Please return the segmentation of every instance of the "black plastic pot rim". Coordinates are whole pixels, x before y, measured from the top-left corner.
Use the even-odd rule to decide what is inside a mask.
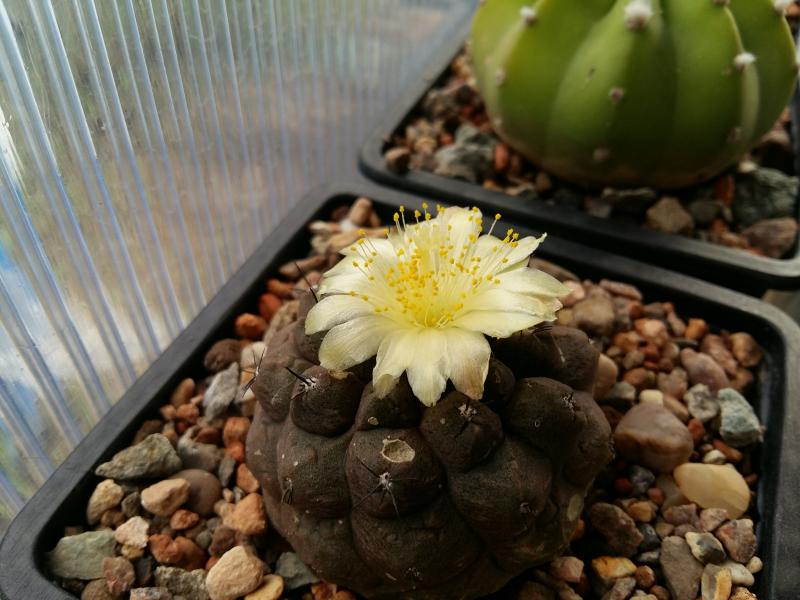
[[[382,184],[456,203],[469,203],[490,211],[498,210],[533,227],[550,229],[555,233],[585,242],[591,242],[618,253],[635,253],[636,257],[758,296],[768,289],[800,289],[800,234],[792,258],[775,259],[683,236],[669,234],[594,216],[584,212],[515,197],[505,193],[488,190],[479,185],[415,170],[400,175],[388,170],[383,154],[387,143],[432,86],[448,69],[453,59],[462,50],[469,28],[468,23],[449,39],[431,60],[427,69],[416,85],[412,85],[385,114],[362,146],[359,156],[359,168],[368,177]],[[800,91],[791,104],[796,158],[800,155],[800,137],[797,129],[800,119]],[[799,201],[797,219],[800,220]]]
[[[126,446],[139,425],[164,402],[191,365],[199,363],[207,347],[231,326],[243,300],[263,291],[264,279],[286,260],[296,257],[294,245],[309,240],[306,225],[325,209],[363,195],[391,208],[402,204],[419,209],[424,199],[369,184],[336,184],[318,188],[295,207],[194,320],[128,390],[29,501],[10,526],[0,546],[0,597],[6,600],[67,600],[75,597],[48,580],[42,558],[60,536],[63,526],[82,521],[85,503],[96,479],[93,467]],[[785,402],[760,406],[762,419],[770,425],[764,454],[770,447],[781,459],[771,464],[772,477],[762,478],[757,510],[772,527],[762,539],[761,550],[766,561],[761,586],[771,591],[770,600],[795,599],[796,582],[800,580],[800,514],[793,508],[800,485],[800,447],[795,440],[800,427],[800,373],[800,327],[778,309],[756,299],[699,280],[550,236],[537,255],[556,261],[569,269],[573,263],[608,277],[642,286],[648,294],[663,294],[665,300],[693,304],[713,322],[714,315],[736,314],[736,325],[748,329],[755,337],[768,336],[777,344],[780,361],[761,385],[779,388]],[[773,423],[769,416],[776,412],[783,417],[780,423]],[[523,236],[532,233],[521,226]]]

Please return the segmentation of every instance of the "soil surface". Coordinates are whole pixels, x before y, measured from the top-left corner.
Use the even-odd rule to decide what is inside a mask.
[[[580,520],[564,555],[525,574],[491,597],[522,600],[591,599],[694,600],[699,597],[740,600],[757,598],[750,590],[762,567],[754,528],[759,446],[766,434],[746,397],[754,397],[762,351],[750,333],[723,331],[656,298],[643,298],[639,290],[624,282],[583,280],[560,267],[534,258],[532,264],[558,277],[571,288],[558,317],[559,324],[584,330],[602,352],[593,394],[613,429],[617,456],[592,485]],[[153,418],[142,423],[127,449],[97,468],[96,489],[86,501],[86,515],[77,515],[47,559],[52,577],[81,599],[270,599],[349,600],[354,593],[317,580],[268,523],[259,483],[245,464],[245,445],[256,401],[248,386],[274,334],[296,319],[300,297],[318,283],[324,271],[339,260],[338,250],[353,243],[359,228],[378,228],[381,222],[365,197],[310,226],[312,253],[282,266],[266,284],[258,304],[233,322],[234,337],[216,341],[205,354],[204,373],[183,380]]]
[[[582,189],[564,182],[537,168],[510,147],[495,133],[476,86],[467,55],[462,53],[453,62],[449,70],[425,96],[393,135],[385,148],[384,155],[388,169],[398,173],[413,169],[473,183],[487,189],[519,197],[520,202],[539,202],[668,233],[687,236],[773,258],[789,258],[796,245],[798,233],[798,184],[788,108],[755,149],[734,167],[704,184],[679,190],[635,189]]]

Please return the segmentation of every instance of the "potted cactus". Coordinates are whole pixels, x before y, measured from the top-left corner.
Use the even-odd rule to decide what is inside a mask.
[[[344,251],[345,258],[325,275],[319,297],[307,294],[297,322],[275,337],[252,387],[258,404],[248,439],[248,465],[262,484],[269,520],[320,577],[346,586],[366,596],[385,598],[472,598],[495,591],[515,575],[556,555],[568,543],[580,514],[588,487],[613,454],[609,426],[591,394],[599,354],[581,331],[551,325],[566,288],[553,277],[528,267],[529,257],[542,240],[507,231],[504,240],[492,236],[499,214],[485,236],[480,211],[449,207],[435,216],[415,210],[413,223],[407,223],[403,208],[394,215],[395,226],[386,239],[363,238]]]
[[[791,0],[609,0],[598,2],[540,0],[536,1],[484,1],[474,20],[471,51],[476,79],[496,131],[524,156],[558,176],[580,184],[675,188],[703,182],[733,164],[771,128],[791,96],[797,71],[793,40],[783,15]]]
[[[490,213],[498,210],[556,234],[602,245],[617,252],[646,253],[649,261],[757,295],[768,289],[796,289],[800,276],[798,179],[796,173],[798,140],[793,139],[792,121],[799,114],[796,101],[787,109],[798,74],[791,29],[798,27],[800,8],[787,0],[601,0],[586,3],[579,0],[483,0],[477,9],[469,34],[459,35],[434,59],[430,77],[412,89],[380,123],[362,148],[360,163],[365,174],[386,184],[457,202],[475,204]]]

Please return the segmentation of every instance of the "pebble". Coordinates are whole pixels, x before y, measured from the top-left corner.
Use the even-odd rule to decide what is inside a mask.
[[[639,397],[639,402],[644,404],[649,403],[658,405],[663,406],[664,400],[664,394],[660,390],[652,389],[647,389],[640,392]]]
[[[206,570],[198,569],[191,571],[187,571],[181,568],[161,566],[155,569],[154,578],[156,586],[168,589],[173,595],[182,596],[188,599],[195,600],[209,600],[209,596],[206,588]]]
[[[730,571],[733,583],[736,585],[752,586],[755,582],[754,576],[743,564],[729,560],[724,562],[721,566],[726,568]]]
[[[682,233],[685,234],[690,233],[694,228],[694,220],[691,214],[685,210],[683,206],[677,198],[671,197],[663,197],[646,211],[646,224],[653,229],[667,233],[676,234]]]
[[[190,485],[186,480],[180,479],[168,479],[156,483],[142,490],[141,495],[141,502],[143,507],[150,512],[156,515],[164,517],[170,517],[189,497]]]
[[[658,389],[668,396],[679,398],[683,396],[688,387],[688,376],[683,368],[677,367],[669,373],[659,373],[657,377],[657,383]]]
[[[284,552],[278,557],[275,572],[283,578],[286,590],[290,590],[319,581],[319,580],[298,557],[294,552]]]
[[[246,440],[250,425],[250,419],[243,417],[229,417],[225,422],[223,430],[223,442],[225,446],[229,446],[234,442],[246,443]]]
[[[751,592],[743,587],[734,587],[730,600],[758,600],[756,595]]]
[[[732,587],[731,572],[726,568],[711,564],[707,564],[703,572],[701,582],[701,596],[702,600],[728,600],[731,592]]]
[[[234,326],[235,333],[237,337],[254,341],[262,339],[267,327],[267,323],[263,316],[248,313],[244,313],[237,316]]]
[[[132,589],[130,593],[129,600],[174,600],[172,593],[167,588],[161,587],[142,587]]]
[[[81,600],[114,600],[116,597],[112,595],[109,591],[105,580],[95,580],[89,582],[83,590],[80,596]]]
[[[729,445],[737,448],[747,446],[761,441],[762,437],[761,425],[752,407],[742,395],[731,387],[720,390],[717,398],[720,405],[721,419],[720,434],[723,440]]]
[[[655,471],[668,472],[689,459],[694,447],[692,437],[685,425],[668,410],[660,405],[652,403],[638,404],[627,412],[618,425],[614,434],[615,447],[621,456]]]
[[[209,571],[206,580],[207,589],[211,600],[234,600],[255,590],[262,583],[264,564],[260,559],[246,550],[241,546],[236,546],[224,554]]]
[[[672,506],[663,510],[662,514],[666,522],[675,526],[687,524],[694,524],[697,520],[697,508],[695,504],[680,504],[682,505]]]
[[[189,497],[185,504],[185,508],[203,517],[211,516],[213,513],[214,504],[221,498],[222,491],[222,487],[217,477],[207,471],[199,469],[185,469],[174,474],[171,478],[186,480],[189,484]]]
[[[648,501],[640,501],[638,502],[634,502],[628,505],[625,510],[627,514],[637,522],[640,523],[648,523],[652,521],[655,516],[655,511],[652,504]]]
[[[267,529],[266,515],[263,502],[262,495],[255,493],[251,493],[246,496],[236,504],[234,508],[227,516],[224,521],[226,525],[247,535],[258,535],[264,533]]]
[[[672,600],[695,600],[698,592],[703,571],[703,566],[693,556],[686,541],[682,538],[675,536],[670,536],[663,540],[661,549],[660,562]]]
[[[124,497],[124,493],[121,487],[117,483],[110,479],[106,479],[98,484],[89,499],[86,512],[87,520],[90,525],[96,524],[105,511],[117,507]]]
[[[130,561],[122,557],[114,557],[112,558],[105,558],[102,562],[103,575],[106,581],[108,591],[114,596],[119,596],[124,594],[131,589],[135,579],[135,574],[133,566]]]
[[[723,368],[709,355],[695,351],[690,348],[684,348],[680,353],[681,363],[687,372],[690,381],[693,385],[700,383],[705,384],[711,392],[716,393],[721,389],[729,386],[729,380]]]
[[[217,470],[224,454],[223,450],[214,444],[203,443],[195,441],[192,437],[200,430],[198,425],[187,430],[178,441],[177,448],[177,452],[181,459],[184,467],[188,469],[197,469],[213,473]]]
[[[169,404],[176,408],[189,402],[195,393],[196,385],[194,380],[190,378],[186,378],[180,382],[171,395]]]
[[[705,320],[696,318],[690,318],[687,324],[687,327],[685,333],[685,337],[689,339],[698,341],[708,333],[709,328]]]
[[[593,394],[595,399],[603,398],[617,381],[619,369],[614,361],[602,352],[599,357],[597,371],[595,377],[594,389]]]
[[[593,505],[589,510],[588,515],[591,523],[607,541],[612,550],[624,556],[630,556],[634,555],[643,538],[633,519],[620,508],[611,504],[599,502]]]
[[[795,216],[798,191],[798,178],[786,174],[776,169],[759,167],[746,174],[741,174],[735,187],[735,194],[732,207],[736,219],[744,225],[749,225],[763,219]]]
[[[691,416],[705,423],[709,422],[719,415],[720,409],[719,404],[714,394],[713,395],[706,384],[696,384],[687,391],[683,397],[685,403]]]
[[[746,511],[750,501],[750,490],[741,474],[732,465],[716,465],[697,463],[687,463],[676,468],[674,472],[675,479],[682,493],[690,500],[703,508],[720,508],[726,510],[730,518],[738,518]]]
[[[601,600],[627,600],[627,599],[636,587],[636,581],[634,577],[623,577],[615,581],[611,589],[602,596]]]
[[[616,409],[624,412],[629,410],[635,404],[637,393],[635,387],[626,381],[620,381],[613,384],[610,390],[599,400],[599,404],[611,406]]]
[[[239,385],[239,367],[238,362],[233,362],[225,369],[216,374],[204,395],[203,402],[206,418],[213,419],[223,415],[235,398]],[[237,352],[237,361],[238,361],[239,354]]]
[[[702,533],[688,532],[685,537],[692,553],[697,560],[704,564],[711,563],[719,564],[726,559],[726,554],[719,540],[713,534],[704,532]]]
[[[114,538],[118,543],[136,548],[142,548],[147,547],[149,526],[149,522],[139,516],[134,516],[118,527],[114,532]]]
[[[114,534],[108,530],[101,530],[63,537],[58,542],[53,550],[46,555],[50,571],[55,575],[67,579],[74,579],[89,580],[98,579],[103,577],[102,563],[105,558],[114,556],[115,546]]]
[[[720,526],[715,532],[715,534],[725,547],[731,559],[739,563],[744,564],[748,563],[755,553],[757,544],[757,540],[754,532],[753,521],[749,519],[737,519]]]
[[[700,346],[700,350],[713,358],[725,371],[729,377],[735,376],[738,368],[738,363],[731,352],[726,346],[725,342],[721,336],[713,334],[707,334],[703,339]]]
[[[260,491],[260,485],[245,463],[238,465],[236,475],[236,485],[246,493],[254,493]]]
[[[757,556],[753,556],[747,563],[746,566],[747,570],[752,573],[755,574],[759,572],[763,569],[763,563],[762,559]]]
[[[661,538],[654,527],[647,523],[642,523],[637,526],[637,529],[642,533],[643,539],[639,546],[639,550],[647,552],[660,548],[661,542]]]
[[[750,244],[764,251],[766,256],[777,259],[782,257],[796,244],[799,227],[794,217],[782,217],[784,218],[767,219],[761,220],[748,227],[742,232]]]
[[[726,456],[720,451],[716,449],[713,449],[707,453],[703,457],[703,463],[708,464],[718,465],[722,465],[726,464],[727,460]]]
[[[700,524],[702,529],[708,532],[712,532],[716,529],[729,518],[727,510],[720,508],[708,508],[700,511]]]
[[[647,490],[652,487],[655,482],[655,476],[652,471],[641,466],[634,464],[629,468],[628,477],[633,487],[632,492],[633,496],[641,496],[646,494]]]
[[[528,581],[523,583],[519,591],[515,597],[515,600],[556,600],[556,595],[551,589],[540,583]]]
[[[554,559],[549,566],[549,572],[552,577],[570,583],[579,583],[583,573],[584,565],[583,561],[573,556],[564,556]]]
[[[204,365],[207,370],[213,373],[216,373],[226,368],[233,362],[238,362],[241,352],[241,345],[238,340],[232,339],[223,339],[213,344],[204,357]]]
[[[198,523],[200,518],[198,514],[182,508],[175,511],[175,512],[170,519],[170,528],[174,530],[183,530],[192,528]]]
[[[591,564],[593,570],[604,584],[608,586],[612,585],[614,580],[635,575],[637,566],[630,560],[623,557],[601,556],[592,560]]]
[[[99,465],[95,470],[96,475],[117,480],[127,480],[147,478],[155,478],[169,476],[182,468],[182,462],[169,440],[163,435],[158,433],[150,435],[137,445],[129,447],[115,454],[111,461]]]
[[[222,459],[217,470],[217,476],[222,485],[226,487],[229,486],[231,480],[235,472],[237,465],[236,460],[231,456],[226,454]],[[237,443],[238,442],[232,442],[231,446]]]
[[[732,353],[741,366],[747,368],[751,368],[757,366],[763,358],[763,351],[750,333],[740,332],[731,334],[729,338]]]
[[[663,493],[665,498],[661,505],[663,510],[670,507],[687,503],[687,499],[683,494],[672,476],[668,474],[660,474],[656,480],[656,485]]]
[[[591,336],[609,336],[613,333],[615,318],[614,306],[611,298],[603,295],[595,294],[584,299],[576,303],[572,309],[573,313],[574,326],[582,330]]]
[[[656,583],[656,576],[654,570],[647,566],[638,566],[634,574],[637,586],[643,589],[649,589]]]
[[[245,596],[243,600],[279,600],[283,594],[284,588],[283,578],[280,575],[270,574],[264,577],[261,587],[250,593]],[[340,600],[336,595],[331,600]]]

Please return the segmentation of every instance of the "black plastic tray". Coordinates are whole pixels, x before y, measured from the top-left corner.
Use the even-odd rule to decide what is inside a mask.
[[[305,224],[362,195],[373,198],[378,209],[389,215],[400,202],[417,209],[423,199],[370,185],[348,184],[317,189],[295,208],[203,310],[87,436],[27,504],[11,524],[0,546],[0,597],[6,600],[71,600],[75,598],[51,582],[44,569],[44,553],[52,549],[66,526],[82,522],[87,499],[98,480],[92,473],[95,466],[126,446],[143,420],[155,416],[181,378],[202,372],[203,354],[214,340],[231,335],[234,316],[255,306],[267,276],[286,260],[305,255],[310,244]],[[758,489],[760,552],[766,566],[759,578],[758,597],[774,600],[796,600],[800,572],[800,514],[796,509],[796,498],[800,485],[800,402],[800,369],[800,328],[783,313],[766,303],[698,280],[550,236],[537,254],[576,272],[579,276],[598,279],[604,277],[634,283],[650,300],[673,301],[681,314],[705,318],[713,327],[749,331],[764,348],[765,359],[760,368],[755,406],[768,431],[760,457],[763,474]],[[532,233],[520,226],[521,234]]]
[[[388,169],[383,156],[391,137],[417,107],[428,90],[446,74],[453,59],[462,50],[468,30],[465,26],[430,59],[429,66],[417,84],[410,86],[393,107],[388,110],[362,146],[359,157],[360,170],[368,177],[382,184],[429,196],[435,200],[473,204],[488,211],[499,211],[528,225],[563,236],[682,272],[753,295],[761,295],[768,289],[800,289],[800,244],[796,243],[790,258],[774,259],[691,238],[654,231],[635,225],[592,216],[585,212],[515,197],[505,193],[487,190],[479,185],[417,170],[398,175]],[[797,92],[791,107],[796,160],[800,153],[800,137],[797,130],[800,110]],[[800,201],[797,217],[800,221]]]

